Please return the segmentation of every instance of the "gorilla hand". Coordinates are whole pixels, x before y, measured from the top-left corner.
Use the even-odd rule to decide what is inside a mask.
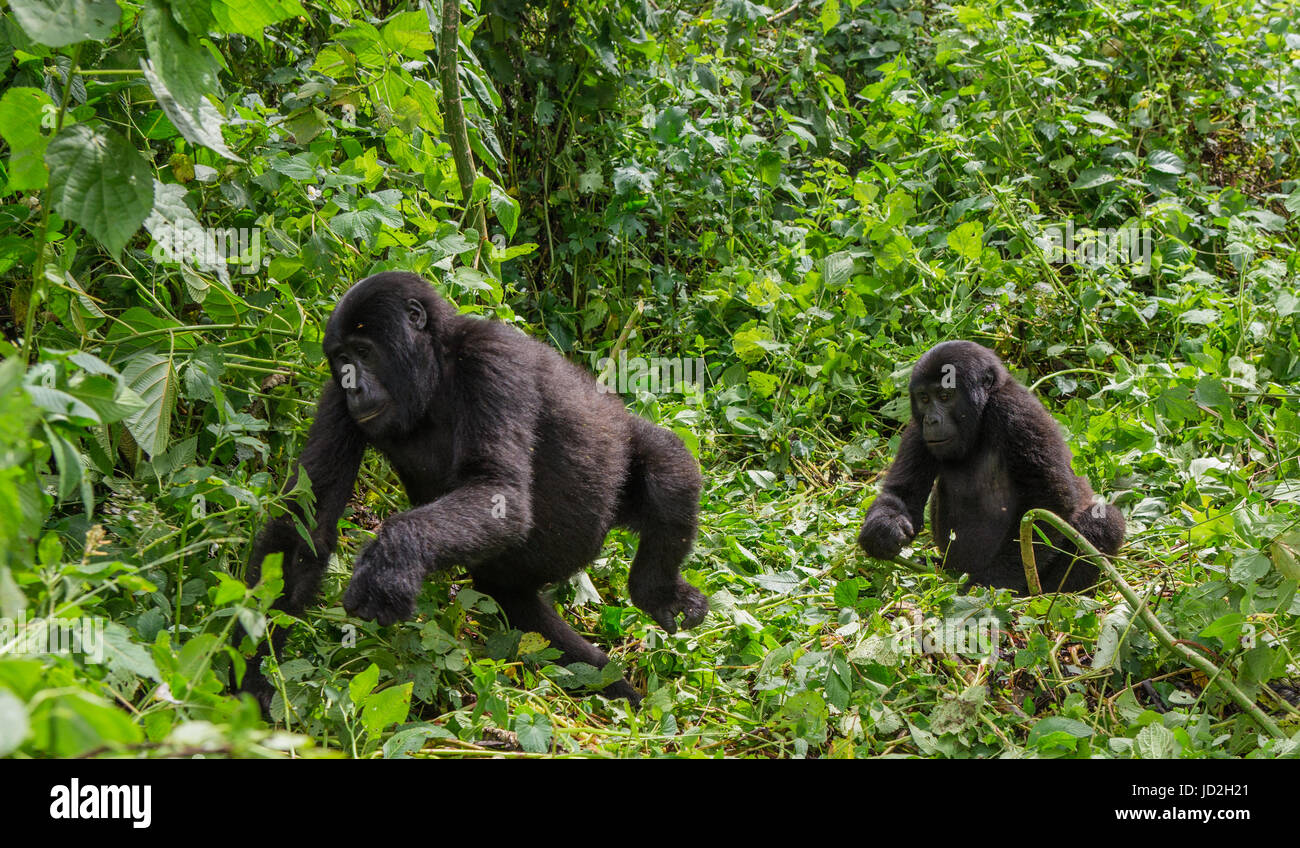
[[[409,553],[403,553],[395,542],[398,537],[381,529],[379,536],[356,557],[352,578],[345,594],[343,603],[348,614],[387,625],[414,617],[416,600],[422,586],[425,570]]]
[[[917,534],[909,517],[901,510],[891,504],[882,502],[886,496],[881,495],[868,511],[858,537],[859,544],[870,557],[882,560],[892,560]]]

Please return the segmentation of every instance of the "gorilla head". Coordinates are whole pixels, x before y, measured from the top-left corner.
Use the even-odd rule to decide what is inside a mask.
[[[938,459],[952,461],[968,456],[978,443],[982,429],[981,422],[985,406],[990,396],[1009,375],[996,355],[980,345],[966,341],[951,341],[935,346],[925,354],[913,369],[909,387],[913,420],[920,423],[923,440],[928,451]]]
[[[375,275],[352,287],[336,306],[327,324],[322,346],[334,378],[344,392],[348,412],[359,427],[370,437],[394,436],[411,432],[425,416],[431,393],[412,389],[431,386],[440,376],[434,344],[449,307],[422,279],[409,275]]]

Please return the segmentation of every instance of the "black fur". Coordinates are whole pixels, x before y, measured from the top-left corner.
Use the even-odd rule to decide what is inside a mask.
[[[327,324],[324,346],[334,376],[325,387],[299,464],[307,471],[317,501],[311,551],[287,516],[270,523],[255,543],[248,579],[256,582],[264,555],[283,551],[285,589],[277,607],[296,614],[315,597],[367,444],[383,451],[407,490],[413,509],[387,518],[374,541],[359,553],[343,603],[350,614],[388,624],[413,616],[421,583],[432,570],[465,565],[478,588],[496,599],[514,628],[542,633],[563,655],[560,662],[605,666],[609,657],[572,630],[538,594],[541,587],[577,573],[596,556],[613,525],[631,527],[641,537],[628,582],[631,599],[668,632],[700,624],[708,610],[707,597],[680,578],[679,569],[694,540],[702,479],[696,461],[677,436],[629,413],[617,395],[601,391],[593,378],[552,349],[503,324],[460,315],[418,275],[386,271],[357,283],[340,300]],[[265,645],[242,684],[267,707],[272,690],[258,670]],[[639,702],[637,691],[625,679],[607,688],[606,694]]]
[[[867,512],[858,541],[869,556],[889,560],[913,539],[923,524],[925,503],[934,489],[931,513],[934,543],[945,553],[944,567],[955,573],[968,573],[973,583],[1027,591],[1018,542],[1020,518],[1031,508],[1045,508],[1060,515],[1103,553],[1116,554],[1124,538],[1124,520],[1116,508],[1097,499],[1087,480],[1071,472],[1071,455],[1053,418],[1027,389],[1015,382],[994,352],[970,341],[949,341],[933,347],[916,364],[909,384],[912,418],[903,433],[899,451],[878,497]],[[1085,591],[1096,584],[1098,570],[1092,563],[1074,559],[1074,547],[1050,532],[1051,546],[1035,542],[1035,555],[1043,590]]]

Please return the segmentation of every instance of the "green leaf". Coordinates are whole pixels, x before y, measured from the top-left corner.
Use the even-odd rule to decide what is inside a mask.
[[[829,255],[824,259],[822,264],[823,284],[828,288],[841,288],[849,281],[857,270],[857,264],[852,255],[847,251],[839,251]]]
[[[379,669],[373,661],[367,668],[355,676],[349,683],[349,694],[354,705],[360,705],[373,690],[378,681]]]
[[[48,171],[43,157],[50,139],[40,131],[46,111],[54,106],[49,94],[34,88],[14,87],[5,92],[0,99],[0,136],[8,143],[10,150],[7,191],[29,191],[44,188],[48,182]]]
[[[121,710],[86,691],[75,690],[42,701],[31,709],[32,745],[39,751],[60,757],[75,756],[106,746],[113,747],[136,744],[141,740],[142,730]]]
[[[978,261],[982,252],[983,224],[977,221],[972,221],[961,224],[947,235],[947,244],[961,256],[966,259],[973,262]]]
[[[1177,757],[1180,750],[1180,746],[1173,732],[1160,724],[1149,724],[1138,733],[1134,745],[1134,751],[1137,756],[1144,759],[1168,759]]]
[[[243,161],[226,146],[221,131],[224,119],[208,96],[220,94],[216,63],[208,51],[194,41],[191,35],[179,26],[166,7],[157,1],[148,3],[141,15],[141,28],[149,56],[140,60],[141,67],[159,105],[178,130],[187,140],[207,147],[222,156],[235,161]]]
[[[1091,123],[1113,129],[1118,129],[1118,127],[1112,119],[1103,113],[1096,111],[1090,111],[1082,115],[1083,119]]]
[[[553,734],[553,728],[548,716],[543,714],[529,715],[525,713],[517,716],[514,723],[516,735],[523,750],[530,753],[546,753],[549,749]]]
[[[509,238],[514,238],[520,213],[519,203],[493,182],[490,188],[489,203],[494,215],[502,226]]]
[[[1155,150],[1150,153],[1147,158],[1148,167],[1158,172],[1162,173],[1179,175],[1185,172],[1186,166],[1183,160],[1172,152],[1161,150]]]
[[[1094,731],[1088,725],[1076,720],[1060,716],[1050,716],[1039,721],[1030,729],[1027,742],[1031,745],[1036,745],[1038,741],[1051,734],[1064,734],[1069,737],[1080,738],[1086,738],[1092,736]]]
[[[1231,405],[1232,401],[1223,384],[1219,379],[1208,375],[1201,378],[1194,393],[1195,401],[1200,405],[1223,410],[1228,409]]]
[[[772,150],[765,150],[759,154],[755,162],[756,167],[759,178],[764,184],[774,188],[778,186],[784,160],[779,152]]]
[[[116,257],[129,239],[137,232],[153,205],[153,180],[149,167],[127,140],[113,131],[96,131],[83,123],[64,128],[50,143],[44,156],[50,171],[50,188],[54,209],[62,216],[80,224]]]
[[[1108,184],[1117,180],[1118,176],[1112,169],[1104,167],[1095,167],[1084,170],[1070,187],[1074,189],[1087,189],[1094,188]]]
[[[60,47],[82,41],[104,41],[121,18],[121,12],[116,0],[10,0],[9,4],[19,24],[31,39],[50,47]]]
[[[125,425],[138,445],[152,458],[165,451],[169,442],[170,419],[176,402],[176,376],[171,364],[171,360],[149,352],[141,352],[128,360],[122,371],[123,378],[129,388],[136,393],[145,404],[144,408],[126,418]]]
[[[31,730],[25,704],[13,694],[0,688],[0,757],[6,756],[18,748]]]
[[[823,5],[818,19],[822,30],[823,35],[829,34],[830,31],[838,25],[841,19],[841,13],[839,0],[826,0]]]
[[[274,24],[291,17],[308,15],[298,0],[216,0],[212,4],[212,13],[222,31],[239,33],[261,41],[267,28]]]
[[[366,699],[362,715],[362,723],[370,733],[376,735],[389,725],[405,721],[409,712],[413,681],[396,686],[392,686],[369,695]]]

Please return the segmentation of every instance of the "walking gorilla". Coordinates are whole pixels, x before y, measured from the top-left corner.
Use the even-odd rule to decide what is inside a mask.
[[[880,495],[868,510],[859,535],[859,544],[873,558],[892,559],[923,525],[925,504],[933,486],[932,537],[945,554],[944,567],[955,573],[968,573],[975,584],[1027,591],[1018,542],[1020,518],[1030,509],[1043,507],[1060,515],[1103,553],[1116,554],[1124,537],[1124,520],[1116,508],[1097,499],[1086,479],[1071,473],[1071,455],[1053,418],[1029,391],[1014,381],[995,353],[970,341],[951,341],[932,347],[914,367],[909,385],[912,415]],[[1074,546],[1052,531],[1049,546],[1035,541],[1035,554],[1044,590],[1080,591],[1092,588],[1097,580],[1097,566],[1075,558]]]
[[[413,616],[422,581],[434,570],[464,564],[477,587],[498,602],[514,628],[538,632],[563,653],[560,662],[605,666],[609,657],[570,628],[538,594],[543,585],[569,577],[595,558],[611,525],[630,527],[641,537],[628,582],[631,599],[669,633],[700,624],[709,609],[706,596],[680,578],[679,567],[693,544],[702,480],[696,461],[677,436],[629,413],[617,395],[602,392],[591,376],[546,346],[501,323],[462,316],[423,279],[411,273],[386,272],[363,279],[344,294],[327,323],[323,345],[333,376],[324,389],[300,461],[315,494],[316,518],[309,543],[298,534],[292,515],[273,520],[255,542],[248,578],[253,584],[267,553],[283,552],[284,593],[275,606],[296,615],[313,599],[337,537],[337,523],[350,496],[366,445],[373,445],[387,457],[408,493],[413,508],[385,520],[375,540],[359,553],[343,602],[348,613],[386,625]],[[264,644],[242,683],[267,709],[273,689],[259,671]],[[641,697],[625,679],[606,688],[605,695],[638,703]]]

